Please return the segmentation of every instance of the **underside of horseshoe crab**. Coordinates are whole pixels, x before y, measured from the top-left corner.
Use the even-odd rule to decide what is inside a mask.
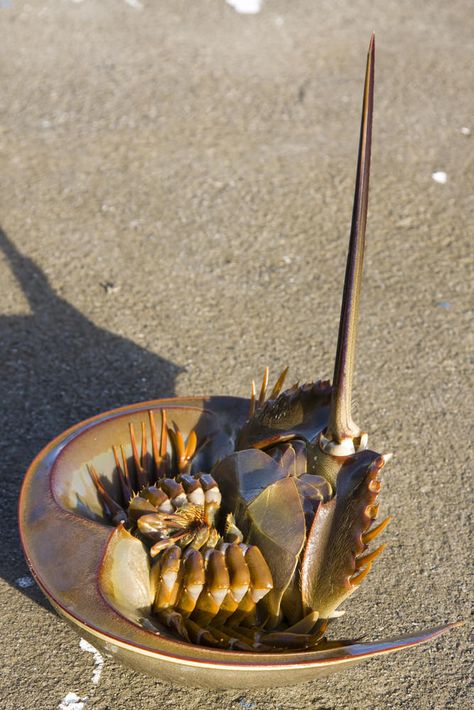
[[[186,442],[179,427],[167,428],[167,410],[162,409],[159,437],[153,411],[141,423],[141,440],[138,446],[134,426],[130,424],[130,460],[123,447],[113,447],[114,477],[119,480],[115,495],[109,493],[92,463],[88,467],[106,522],[115,527],[112,546],[120,542],[122,551],[140,542],[149,564],[144,566],[140,584],[148,588],[150,603],[146,614],[138,620],[150,630],[160,621],[188,642],[232,649],[262,651],[327,647],[345,642],[328,642],[324,635],[329,621],[342,613],[336,608],[360,585],[384,546],[371,545],[390,520],[373,525],[378,512],[377,497],[381,487],[379,474],[388,457],[365,450],[340,459],[334,480],[325,470],[310,472],[315,465],[312,440],[320,431],[307,439],[284,433],[282,443],[272,442],[268,448],[245,448],[219,459],[205,471],[199,458],[213,438],[209,437],[200,448],[195,430],[191,430]],[[264,405],[266,371],[258,405],[250,399],[250,418],[236,434],[236,442],[252,425],[252,419],[266,407],[270,421],[270,409],[281,413],[282,407],[310,392],[323,409],[331,397],[327,382],[290,389],[280,395],[274,390]],[[129,556],[106,554],[98,584],[108,590],[108,575],[121,576],[121,565],[129,565]]]
[[[268,367],[258,390],[252,382],[250,398],[220,397],[162,400],[115,410],[74,427],[47,447],[29,469],[20,504],[22,537],[28,560],[42,588],[59,611],[94,642],[134,666],[168,678],[201,683],[220,686],[277,685],[310,678],[375,653],[384,653],[428,640],[450,626],[373,644],[332,638],[332,624],[343,612],[341,604],[360,587],[385,547],[378,541],[391,519],[377,520],[381,473],[391,455],[368,450],[368,435],[353,421],[351,408],[356,336],[365,242],[369,179],[374,85],[374,40],[372,36],[367,61],[354,204],[333,380],[285,386],[288,368],[283,370],[270,390]],[[287,665],[293,675],[279,676]]]

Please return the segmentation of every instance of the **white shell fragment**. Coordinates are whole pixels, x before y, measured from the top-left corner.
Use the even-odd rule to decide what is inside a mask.
[[[93,654],[94,662],[94,670],[92,676],[92,682],[95,686],[99,683],[104,665],[104,659],[97,649],[93,646],[87,641],[81,637],[80,644],[80,648],[85,651]]]
[[[62,700],[58,707],[58,710],[84,710],[85,705],[88,699],[87,696],[80,698],[77,694],[73,692],[69,692]]]
[[[440,184],[446,184],[448,180],[448,176],[446,172],[442,171],[436,171],[432,173],[432,179],[436,182]]]
[[[227,4],[234,8],[235,11],[241,14],[256,14],[260,12],[262,4],[262,0],[226,0]]]

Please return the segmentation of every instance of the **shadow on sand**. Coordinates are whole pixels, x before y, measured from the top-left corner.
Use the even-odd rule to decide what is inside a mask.
[[[175,380],[181,368],[119,336],[99,328],[53,291],[45,275],[32,260],[22,254],[0,228],[0,248],[30,305],[31,316],[0,316],[0,341],[1,345],[0,370],[1,433],[0,440],[1,482],[0,509],[0,568],[3,578],[12,586],[26,571],[17,529],[17,502],[22,478],[31,460],[48,441],[74,423],[107,409],[142,400],[173,396],[175,392]],[[46,605],[39,590],[32,588],[21,590],[37,602]]]

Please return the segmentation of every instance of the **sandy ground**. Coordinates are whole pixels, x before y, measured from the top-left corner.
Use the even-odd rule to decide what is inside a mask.
[[[356,385],[359,422],[370,431],[372,447],[397,452],[386,475],[382,508],[396,518],[385,535],[389,547],[338,625],[340,633],[377,638],[468,617],[472,578],[472,458],[469,443],[473,414],[468,367],[472,228],[474,218],[473,17],[471,0],[412,2],[266,0],[258,14],[243,15],[221,0],[84,0],[0,1],[1,36],[1,290],[0,313],[2,422],[1,427],[1,709],[53,709],[74,692],[88,710],[148,708],[314,708],[468,708],[471,661],[468,624],[427,647],[367,663],[329,679],[285,689],[248,692],[183,689],[135,674],[106,660],[99,683],[93,684],[94,658],[30,583],[17,532],[16,507],[21,480],[30,460],[48,440],[75,422],[110,407],[176,393],[248,393],[250,381],[269,363],[274,372],[288,363],[295,380],[331,376],[352,195],[365,53],[371,29],[377,30],[377,90],[368,243]],[[435,182],[434,172],[445,172],[447,182]]]

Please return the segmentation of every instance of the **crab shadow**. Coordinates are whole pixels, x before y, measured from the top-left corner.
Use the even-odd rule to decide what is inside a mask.
[[[108,409],[133,402],[175,395],[175,381],[182,368],[124,338],[98,327],[54,291],[41,269],[29,258],[20,252],[0,228],[0,250],[26,298],[31,311],[30,315],[0,316],[0,400],[1,404],[0,471],[2,494],[0,498],[0,567],[3,578],[12,586],[46,607],[42,595],[36,587],[22,588],[18,580],[28,574],[19,539],[16,510],[21,482],[28,465],[41,448],[56,435],[76,422]]]

